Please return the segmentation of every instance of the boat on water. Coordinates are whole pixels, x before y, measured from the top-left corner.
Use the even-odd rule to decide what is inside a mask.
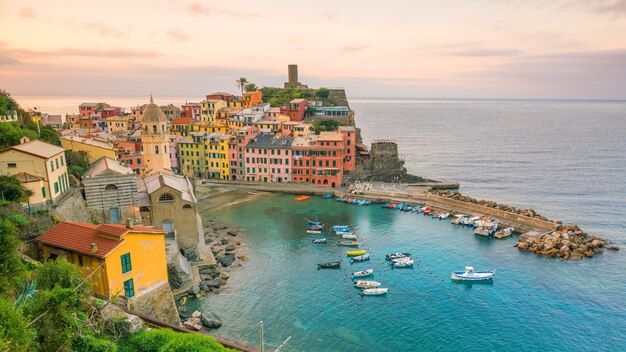
[[[354,256],[354,257],[358,256],[362,256],[366,254],[366,250],[362,249],[359,249],[355,250],[348,251],[345,253],[349,256]]]
[[[404,253],[397,253],[387,254],[386,256],[386,260],[392,260],[401,258],[410,257],[411,255],[411,253],[406,252]]]
[[[358,281],[354,281],[354,287],[364,289],[369,289],[376,288],[382,285],[381,284],[381,283],[376,281],[366,280],[356,280]]]
[[[357,238],[358,237],[354,234],[343,234],[341,235],[342,239],[356,240]]]
[[[313,239],[312,242],[318,244],[323,244],[327,243],[327,239],[325,238],[316,238],[318,239]]]
[[[361,262],[370,260],[370,255],[368,254],[361,254],[363,255],[358,255],[351,258],[350,259],[351,262]],[[353,252],[357,252],[355,251],[350,251],[347,253]],[[348,254],[349,256],[351,255],[349,254]]]
[[[343,241],[339,241],[337,244],[341,246],[355,247],[359,245],[357,241],[345,240],[341,240]]]
[[[348,235],[352,235],[352,231],[349,229],[339,229],[341,230],[336,230],[332,231],[337,235],[339,236]]]
[[[295,201],[305,201],[310,199],[310,196],[306,196],[305,195],[301,196],[294,198]]]
[[[337,198],[336,201],[339,202],[344,202],[346,198],[342,197],[341,198]]]
[[[307,229],[306,233],[309,234],[321,234],[322,232],[321,230],[317,230]]]
[[[339,269],[341,265],[341,262],[339,261],[335,261],[337,262],[330,262],[318,264],[318,269]]]
[[[372,275],[374,272],[374,268],[370,268],[362,271],[355,272],[351,275],[354,277],[364,277]]]
[[[394,209],[397,205],[397,203],[396,202],[392,202],[390,203],[385,207],[389,209]]]
[[[418,213],[422,213],[428,208],[426,207],[421,207],[417,210]]]
[[[497,221],[487,218],[486,218],[481,221],[477,223],[479,224],[475,227],[474,234],[487,237],[492,235],[496,232],[499,225]]]
[[[510,236],[514,230],[512,227],[509,227],[496,232],[493,236],[498,239],[501,239]]]
[[[428,208],[424,209],[423,214],[425,215],[429,215],[431,213],[432,209],[430,207],[426,207]]]
[[[389,290],[389,288],[367,288],[369,289],[365,289],[360,293],[363,295],[370,295],[374,296],[378,295],[382,295],[386,294]]]
[[[325,199],[329,199],[332,198],[333,195],[330,193],[326,194],[325,193],[322,197]]]
[[[462,224],[462,221],[469,216],[462,214],[456,214],[451,221],[451,224],[456,224],[454,225],[461,224]]]
[[[258,193],[254,191],[248,191],[247,193],[250,195],[255,195]]]
[[[466,266],[464,271],[460,271],[452,272],[451,278],[454,280],[465,281],[476,281],[489,280],[493,278],[495,274],[495,270],[493,271],[474,271],[474,268],[470,266]]]
[[[475,216],[473,217],[467,217],[463,219],[460,223],[461,224],[466,226],[470,226],[473,223],[480,220],[481,219],[479,216]]]
[[[441,213],[443,214],[439,214],[438,218],[442,220],[445,219],[447,219],[450,215],[450,213]]]
[[[412,267],[415,262],[415,260],[411,258],[408,258],[405,260],[396,261],[392,262],[392,267],[395,268],[405,268]]]

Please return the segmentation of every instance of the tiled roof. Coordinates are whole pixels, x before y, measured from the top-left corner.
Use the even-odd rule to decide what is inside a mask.
[[[56,146],[37,140],[33,140],[28,142],[10,147],[0,151],[0,153],[7,151],[11,149],[17,150],[26,153],[47,159],[65,151],[63,148]]]
[[[139,193],[145,192],[143,193],[151,194],[162,187],[167,186],[180,192],[183,200],[190,202],[197,203],[197,201],[193,192],[193,187],[190,181],[186,177],[178,175],[174,175],[158,172],[145,177],[137,179],[137,187]]]
[[[84,174],[84,177],[94,177],[99,175],[106,171],[112,171],[119,174],[134,174],[132,169],[122,165],[117,161],[107,157],[102,157],[91,164]]]
[[[259,135],[247,145],[247,147],[254,148],[290,148],[293,142],[294,138],[289,136],[276,137],[269,135]]]
[[[124,225],[115,225],[111,224],[101,225],[95,225],[87,223],[69,222],[62,222],[37,238],[38,241],[44,244],[63,249],[100,258],[104,258],[120,245],[124,241],[123,236],[128,233],[147,233],[164,234],[165,230],[135,226],[131,229],[127,229]],[[91,244],[96,243],[97,249],[95,253],[91,253]],[[117,238],[113,238],[106,236],[102,236],[103,234],[112,236]]]
[[[195,119],[186,117],[181,117],[172,121],[172,124],[188,124]]]

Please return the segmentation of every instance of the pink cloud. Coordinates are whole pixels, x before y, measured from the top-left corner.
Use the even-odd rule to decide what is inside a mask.
[[[26,18],[30,19],[35,18],[37,14],[36,13],[35,9],[34,9],[30,7],[25,7],[21,8],[18,14],[21,18]]]

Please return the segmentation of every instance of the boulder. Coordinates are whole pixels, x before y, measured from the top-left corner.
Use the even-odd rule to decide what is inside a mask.
[[[198,331],[202,329],[202,325],[196,323],[192,320],[187,320],[183,322],[183,326],[188,329]]]
[[[577,249],[581,251],[583,253],[587,251],[588,251],[588,246],[586,245],[580,245]]]
[[[193,312],[191,316],[191,317],[196,318],[200,318],[202,313],[199,311],[197,310]]]
[[[594,253],[592,250],[588,250],[584,252],[584,255],[587,257],[593,257]]]
[[[233,253],[228,253],[226,254],[218,257],[218,261],[220,262],[222,266],[226,267],[231,266],[235,259],[235,254]]]
[[[594,253],[599,254],[599,253],[603,253],[604,251],[604,249],[599,247],[594,249]]]
[[[212,245],[211,250],[213,254],[217,254],[219,253],[221,249],[219,247],[213,246]]]
[[[226,280],[228,280],[230,276],[229,275],[227,272],[221,272],[220,274],[220,278]]]
[[[227,251],[234,251],[236,249],[236,245],[232,244],[230,244],[226,246],[225,249]]]
[[[608,248],[611,250],[618,251],[620,249],[619,246],[618,246],[614,244],[612,246],[611,244]]]
[[[224,245],[228,245],[230,242],[226,239],[221,239],[221,243]]]
[[[517,244],[517,248],[521,250],[527,250],[529,247],[529,243],[523,242],[518,242]]]
[[[222,322],[220,318],[216,315],[210,312],[203,312],[201,316],[201,321],[202,325],[209,329],[214,329],[219,328],[222,324]]]
[[[583,258],[583,254],[576,252],[571,252],[570,255],[570,259],[575,260],[579,260]]]
[[[178,289],[182,287],[183,285],[183,278],[179,275],[177,270],[174,264],[172,263],[168,263],[167,265],[168,277],[168,282],[171,288],[174,289]]]
[[[558,250],[561,252],[570,252],[570,248],[566,245],[564,245]]]
[[[218,269],[209,267],[210,268],[204,268],[199,270],[200,274],[202,274],[213,277],[216,277],[220,275],[220,271]]]
[[[231,236],[236,236],[238,235],[236,231],[232,230],[228,230],[230,231],[227,231],[227,234]]]
[[[200,256],[197,248],[195,247],[188,247],[186,248],[181,248],[181,253],[186,257],[188,261],[195,262],[201,261],[200,260]]]
[[[209,288],[218,288],[221,286],[221,282],[219,278],[215,278],[217,279],[207,280],[201,281],[201,284],[206,286]]]
[[[598,239],[594,239],[591,243],[593,247],[603,247],[607,244],[603,241]]]
[[[199,285],[195,284],[188,290],[188,293],[192,295],[196,295],[200,292],[200,288]]]

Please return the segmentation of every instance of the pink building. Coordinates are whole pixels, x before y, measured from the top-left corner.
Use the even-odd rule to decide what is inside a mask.
[[[288,136],[276,137],[269,135],[259,135],[246,146],[245,161],[245,173],[247,181],[274,182],[291,182],[291,161],[292,157],[291,146],[294,138]]]
[[[270,107],[264,114],[264,120],[272,121],[276,121],[279,114],[280,115],[281,113],[281,108],[275,107]]]
[[[244,166],[246,147],[249,142],[257,136],[258,130],[253,126],[247,126],[238,129],[229,141],[229,150],[230,176],[231,180],[244,180],[245,172],[245,164]]]
[[[340,126],[338,130],[342,134],[344,146],[343,157],[344,155],[344,171],[349,173],[353,171],[356,167],[356,128],[352,126]]]
[[[296,121],[298,122],[303,120],[305,116],[306,112],[307,104],[307,99],[293,99],[289,105],[280,108],[280,114],[286,115],[290,117],[290,121]]]

